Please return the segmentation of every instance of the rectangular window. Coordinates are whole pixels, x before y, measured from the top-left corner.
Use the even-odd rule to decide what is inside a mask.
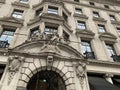
[[[112,44],[106,44],[107,49],[110,57],[113,57],[111,56],[116,55],[115,51]]]
[[[104,25],[99,25],[98,23],[98,26],[99,32],[106,32],[105,27]]]
[[[4,29],[0,37],[0,48],[7,48],[9,45],[14,35],[15,30],[9,29]]]
[[[98,12],[93,11],[95,12],[93,12],[93,17],[99,18],[100,17]]]
[[[75,13],[78,14],[82,14],[82,9],[78,8],[75,8]]]
[[[12,14],[12,18],[13,17],[21,19],[22,17],[23,11],[21,10],[14,10]]]
[[[114,15],[108,15],[110,16],[110,20],[113,21],[117,20],[116,19]]]
[[[104,5],[105,8],[109,9],[109,6],[108,5]]]
[[[95,5],[94,2],[89,2],[90,5],[94,6]]]
[[[57,14],[58,14],[58,8],[56,7],[49,6],[48,9],[48,13]]]
[[[46,27],[45,30],[45,34],[47,35],[52,34],[56,34],[57,32],[57,28],[53,27]]]
[[[86,25],[85,22],[78,21],[78,29],[85,30],[86,29]]]
[[[82,39],[81,43],[82,47],[82,52],[84,56],[84,57],[88,58],[95,59],[94,52],[92,50],[91,45],[89,41],[83,41]]]
[[[117,31],[120,36],[120,28],[117,28]]]
[[[41,16],[42,14],[43,8],[39,8],[41,9],[36,10],[36,16]]]
[[[28,0],[20,0],[21,3],[26,3],[24,4],[28,3]]]

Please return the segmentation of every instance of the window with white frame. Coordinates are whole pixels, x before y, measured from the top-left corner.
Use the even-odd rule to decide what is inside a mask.
[[[93,17],[99,18],[100,17],[98,12],[94,11],[93,12]]]
[[[78,21],[77,24],[78,24],[77,27],[78,29],[85,30],[86,28],[86,23],[82,21]]]
[[[24,11],[20,10],[17,10],[15,9],[12,14],[12,18],[13,17],[20,19],[21,19]]]
[[[48,7],[48,13],[57,14],[58,14],[58,8],[57,7],[49,6]]]
[[[105,27],[106,26],[102,25],[98,24],[99,33],[100,32],[106,32]]]
[[[75,8],[75,14],[82,14],[82,9],[78,8]]]
[[[116,55],[114,48],[112,44],[106,44],[107,49],[110,57],[113,57],[111,56]]]

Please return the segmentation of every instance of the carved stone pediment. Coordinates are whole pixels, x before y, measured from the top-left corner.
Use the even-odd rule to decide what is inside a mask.
[[[0,23],[1,25],[5,25],[17,27],[21,27],[23,24],[23,20],[17,19],[13,17],[3,17],[5,18],[0,18]]]
[[[39,41],[35,41],[23,43],[23,44],[16,47],[11,50],[11,52],[15,52],[19,54],[20,53],[24,54],[25,56],[25,54],[30,55],[40,56],[42,57],[48,55],[48,54],[58,56],[56,57],[62,58],[66,58],[73,59],[71,58],[78,59],[83,59],[82,53],[81,55],[76,49],[75,49],[70,46],[65,44],[52,42],[46,43],[46,41],[42,40],[37,40]]]
[[[91,32],[93,31],[87,30],[80,30],[78,28],[76,32],[77,36],[78,36],[82,38],[86,38],[93,39],[95,34],[96,33]]]
[[[100,39],[104,41],[112,42],[116,42],[117,37],[114,35],[110,33],[106,32],[105,33],[101,33],[99,36]]]

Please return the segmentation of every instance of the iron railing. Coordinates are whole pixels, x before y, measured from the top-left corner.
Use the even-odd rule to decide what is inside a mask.
[[[8,48],[9,46],[9,45],[8,41],[0,41],[0,48]]]
[[[85,52],[84,55],[86,59],[95,59],[95,57],[94,52]]]
[[[120,55],[114,55],[110,56],[112,57],[114,61],[119,62],[120,62]]]

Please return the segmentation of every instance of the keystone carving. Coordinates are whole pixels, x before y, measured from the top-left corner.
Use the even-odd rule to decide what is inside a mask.
[[[80,82],[82,90],[83,88],[84,82],[86,70],[86,64],[84,63],[79,62],[79,64],[76,64],[75,67],[76,75],[78,78]]]

